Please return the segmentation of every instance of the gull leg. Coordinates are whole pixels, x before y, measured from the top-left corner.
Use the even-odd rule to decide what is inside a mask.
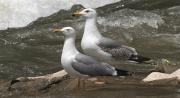
[[[82,78],[82,89],[85,90],[85,85],[86,87],[85,83],[86,83],[84,78],[83,80]]]
[[[81,83],[80,78],[78,78],[77,82],[78,80],[77,88],[80,89]]]
[[[78,85],[80,85],[79,78],[76,78],[74,79],[68,83],[64,89],[66,91],[72,90],[79,89],[80,86]]]

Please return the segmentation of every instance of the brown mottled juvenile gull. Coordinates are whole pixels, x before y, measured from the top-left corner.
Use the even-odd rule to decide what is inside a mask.
[[[140,55],[136,52],[135,48],[130,47],[128,46],[122,45],[119,43],[109,38],[102,36],[98,29],[96,25],[97,19],[97,14],[95,10],[90,8],[86,9],[85,9],[79,12],[74,13],[73,16],[84,16],[86,19],[85,27],[83,37],[81,42],[81,46],[85,54],[86,54],[93,57],[99,58],[104,60],[113,59],[124,60],[122,59],[133,61],[140,63],[151,60],[149,59],[151,58],[144,57]]]

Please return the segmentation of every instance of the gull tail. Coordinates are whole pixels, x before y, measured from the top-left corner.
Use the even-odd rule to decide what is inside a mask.
[[[130,76],[132,74],[128,71],[115,68],[117,69],[115,69],[117,73],[117,76]]]
[[[146,63],[146,61],[150,61],[151,59],[147,57],[144,57],[140,55],[132,55],[129,59],[129,60],[134,61],[140,63]]]

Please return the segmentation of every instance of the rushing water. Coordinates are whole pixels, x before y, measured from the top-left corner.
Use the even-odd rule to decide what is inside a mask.
[[[142,5],[137,8],[129,5],[134,3],[132,2],[138,3],[137,2],[129,0],[129,2],[124,1],[102,7],[97,9],[99,14],[98,21],[100,31],[102,31],[104,35],[112,38],[122,43],[135,47],[138,51],[138,52],[155,60],[155,61],[160,59],[165,58],[169,59],[175,62],[179,63],[180,56],[180,34],[179,36],[180,28],[180,21],[179,17],[180,13],[180,8],[177,4],[169,6],[169,5],[160,9],[147,10],[141,10],[141,6],[144,9],[145,4],[137,0]],[[69,26],[73,26],[79,33],[77,40],[77,46],[79,47],[80,43],[80,39],[83,31],[84,19],[79,18],[75,18],[71,16],[72,12],[81,7],[77,6],[69,10],[60,10],[59,12],[47,17],[41,18],[33,22],[26,27],[22,28],[16,28],[0,31],[0,78],[5,79],[10,79],[21,76],[27,76],[42,75],[55,72],[61,69],[60,64],[60,58],[63,41],[64,40],[62,36],[57,34],[52,33],[52,29],[58,27]],[[137,67],[128,66],[132,69],[138,69],[140,65],[135,66]],[[159,1],[159,6],[165,2]],[[152,0],[152,3],[156,2]],[[123,5],[125,6],[118,6]],[[131,7],[131,9],[128,8]]]
[[[72,5],[77,4],[81,4],[85,6],[86,7],[92,7],[94,8],[102,6],[108,4],[116,2],[121,0],[103,0],[103,2],[96,0],[59,0],[52,0],[54,1],[48,0],[12,0],[1,0],[0,3],[0,17],[1,15],[0,22],[0,30],[5,29],[9,27],[23,27],[40,17],[45,17],[51,15],[51,14],[56,12],[61,9],[70,9]],[[87,3],[88,2],[90,3]]]

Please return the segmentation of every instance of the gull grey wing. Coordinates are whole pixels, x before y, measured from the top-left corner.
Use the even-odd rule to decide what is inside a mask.
[[[132,56],[133,55],[137,55],[137,53],[135,49],[134,48],[123,45],[121,45],[115,41],[111,39],[103,37],[103,38],[100,39],[98,44],[99,48],[100,46],[102,50],[106,52],[111,54],[113,57],[124,58],[128,58]]]
[[[117,74],[115,68],[112,66],[106,63],[101,63],[90,57],[82,54],[78,54],[75,58],[75,59],[72,63],[72,67],[77,71],[82,74],[92,76],[110,76],[115,75]]]
[[[103,37],[99,40],[99,41],[98,45],[105,48],[115,48],[122,47],[120,46],[122,45],[117,42],[109,38]]]

